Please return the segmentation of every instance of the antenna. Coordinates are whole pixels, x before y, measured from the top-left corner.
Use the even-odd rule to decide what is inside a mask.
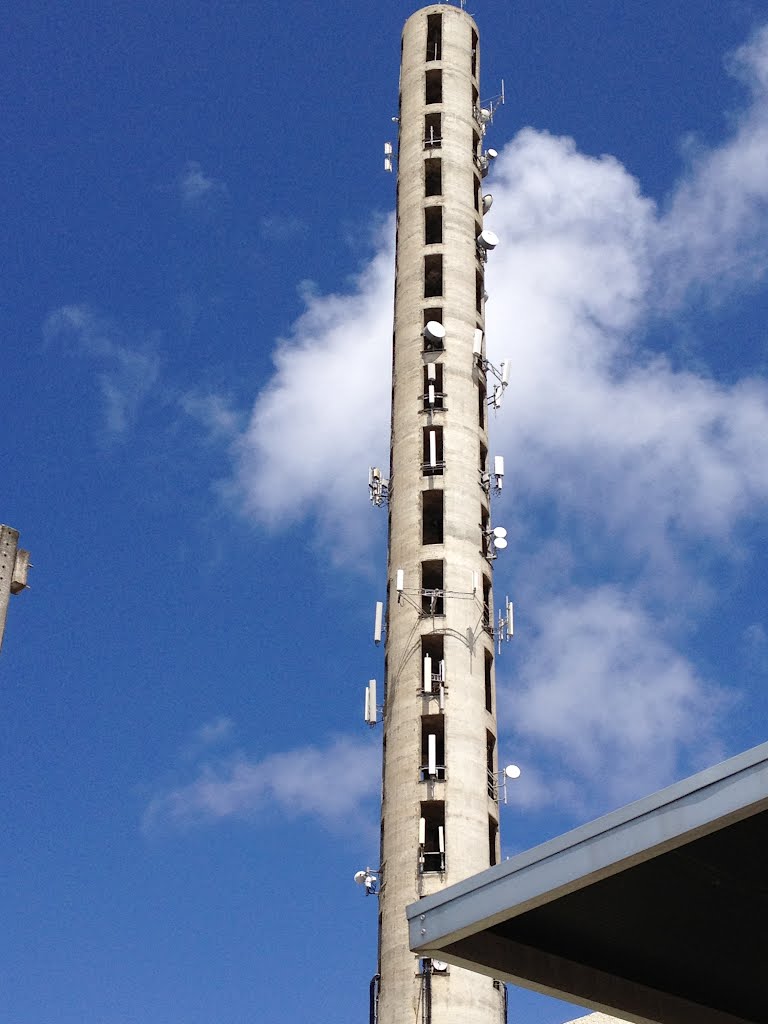
[[[391,173],[393,169],[393,147],[391,142],[384,142],[384,171]]]
[[[378,710],[376,700],[376,679],[371,679],[365,691],[365,703],[364,720],[371,728],[377,724],[377,716]]]
[[[430,320],[425,325],[422,331],[422,335],[433,347],[442,348],[446,334],[446,330],[443,324],[434,320]]]
[[[398,593],[402,593],[404,589],[404,569],[396,569],[396,589]]]
[[[504,457],[500,455],[496,455],[494,458],[494,486],[496,491],[501,492],[503,485],[504,471]]]
[[[389,480],[383,477],[381,469],[377,467],[369,467],[368,481],[370,502],[376,507],[380,507],[389,499]]]
[[[382,637],[383,609],[383,602],[376,602],[375,611],[374,638],[374,642],[376,645],[380,644]]]
[[[428,775],[433,778],[437,777],[437,761],[436,734],[428,734]]]
[[[353,876],[356,883],[365,887],[366,895],[378,895],[378,874],[381,873],[379,869],[372,869],[366,866],[366,869],[357,871]]]
[[[485,194],[482,198],[482,211],[484,215],[490,210],[493,203],[493,196],[490,194]]]
[[[476,239],[476,244],[479,257],[483,262],[487,261],[488,252],[494,250],[499,243],[499,238],[494,232],[485,229],[479,233]]]
[[[514,634],[514,607],[508,596],[505,598],[505,615],[499,609],[498,626],[496,636],[499,655],[501,652],[502,642],[511,640]]]
[[[437,455],[436,432],[433,430],[429,430],[429,466],[434,469],[437,467]]]

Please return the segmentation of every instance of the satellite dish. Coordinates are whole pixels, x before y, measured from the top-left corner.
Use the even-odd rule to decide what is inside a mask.
[[[366,870],[358,870],[354,875],[354,882],[360,885],[364,885],[366,880],[367,874]]]
[[[483,213],[487,213],[492,206],[493,202],[493,196],[490,194],[485,194],[482,198]]]
[[[499,242],[498,236],[493,232],[489,230],[483,230],[479,235],[477,240],[479,245],[484,249],[489,251],[495,249]]]
[[[432,960],[432,966],[434,971],[442,973],[447,971],[448,967],[449,966],[447,962],[439,960]]]
[[[445,338],[446,330],[442,324],[433,320],[429,320],[425,326],[422,333],[426,339],[433,343],[441,342]]]
[[[498,152],[494,149],[487,149],[486,154],[489,159],[493,159],[497,158],[498,154]]]
[[[493,535],[495,539],[501,539],[506,538],[507,534],[507,530],[502,527],[497,527],[493,529]]]
[[[505,776],[509,779],[518,779],[521,775],[521,771],[520,767],[514,764],[511,764],[505,767],[504,772]]]
[[[499,537],[494,539],[494,545],[496,549],[501,550],[505,549],[508,545],[508,541],[503,537]]]
[[[487,108],[481,108],[480,113],[480,118],[481,122],[486,123],[491,120],[491,111]]]

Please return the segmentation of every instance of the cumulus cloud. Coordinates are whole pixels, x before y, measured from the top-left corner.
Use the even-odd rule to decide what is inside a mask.
[[[654,789],[671,778],[703,766],[721,753],[717,738],[717,714],[729,705],[723,691],[701,678],[689,661],[676,651],[650,613],[615,585],[591,589],[574,589],[542,602],[533,610],[523,656],[512,685],[502,686],[503,720],[513,734],[516,749],[535,749],[552,764],[552,791],[536,793],[543,804],[558,799],[562,786],[576,784],[583,803],[609,799],[617,803]]]
[[[195,161],[189,161],[177,178],[177,187],[179,197],[184,204],[191,206],[197,205],[218,195],[226,194],[226,187],[224,183],[206,174],[199,163]]]
[[[368,532],[365,525],[367,499],[366,472],[371,460],[387,453],[387,439],[393,276],[393,252],[387,239],[391,236],[391,222],[382,235],[379,251],[355,281],[349,294],[322,296],[306,291],[306,311],[296,322],[290,335],[279,342],[274,357],[275,373],[256,401],[248,427],[237,446],[236,486],[245,510],[262,523],[284,527],[313,514],[321,531],[331,544],[358,545]]]
[[[270,754],[258,760],[241,753],[203,764],[195,780],[155,795],[144,816],[145,829],[194,826],[230,819],[258,820],[259,816],[277,810],[289,817],[306,816],[336,826],[357,815],[365,801],[379,791],[379,751],[377,746],[341,737],[331,742],[326,747],[308,746],[289,751]]]
[[[205,394],[191,392],[181,396],[179,400],[182,409],[193,419],[200,423],[211,441],[233,441],[240,433],[244,425],[244,418],[229,397],[215,393]]]
[[[158,380],[159,372],[159,358],[151,341],[128,339],[118,325],[83,305],[69,305],[57,309],[48,316],[42,329],[47,343],[66,340],[73,342],[77,351],[91,358],[102,366],[96,378],[103,404],[106,428],[113,435],[123,434],[132,426],[142,403]]]
[[[655,203],[616,159],[582,154],[574,141],[525,128],[502,151],[488,184],[495,198],[487,223],[502,238],[488,268],[487,334],[491,361],[511,357],[513,370],[503,409],[491,427],[493,448],[507,455],[507,488],[515,501],[514,530],[526,542],[535,572],[537,552],[557,546],[563,576],[552,590],[547,574],[528,580],[528,614],[535,638],[513,687],[502,688],[516,736],[527,736],[561,782],[544,784],[543,768],[517,796],[533,806],[554,790],[566,800],[575,793],[572,779],[599,779],[616,799],[650,787],[717,752],[717,710],[724,698],[680,651],[686,614],[698,599],[689,578],[706,576],[703,548],[727,554],[743,522],[764,513],[768,491],[768,381],[757,373],[723,384],[698,363],[662,355],[684,303],[707,292],[719,300],[765,278],[768,249],[768,29],[762,29],[732,57],[731,66],[750,87],[750,102],[721,145],[699,151],[663,204]],[[249,424],[236,445],[235,488],[245,511],[261,524],[282,528],[310,518],[327,544],[355,555],[367,539],[365,472],[370,463],[386,466],[390,376],[392,265],[391,222],[351,288],[334,296],[305,293],[305,311],[276,349],[274,375],[256,399]],[[576,570],[594,586],[572,589]]]
[[[737,120],[733,136],[718,149],[698,151],[689,172],[672,195],[668,208],[658,225],[658,278],[668,301],[680,301],[687,289],[697,285],[716,289],[762,278],[768,266],[768,236],[765,229],[768,216],[768,176],[766,172],[766,157],[768,153],[768,26],[762,26],[750,40],[731,55],[728,68],[750,89],[752,101],[748,108]]]
[[[513,369],[506,407],[491,428],[495,448],[505,451],[518,495],[553,502],[578,527],[608,529],[621,549],[667,561],[682,537],[727,538],[740,518],[755,511],[768,498],[768,387],[763,377],[747,377],[730,386],[718,383],[699,368],[680,368],[641,346],[644,332],[668,306],[671,282],[706,284],[723,291],[723,267],[712,254],[735,253],[753,280],[765,270],[768,121],[768,30],[763,29],[733,57],[732,65],[751,86],[752,101],[723,145],[700,155],[677,185],[663,212],[643,194],[639,184],[615,158],[580,154],[574,141],[525,128],[502,152],[490,181],[495,201],[488,222],[503,240],[489,263],[487,321],[490,358],[512,357]],[[366,465],[386,452],[392,288],[391,224],[376,253],[348,293],[326,296],[306,293],[306,310],[276,349],[274,377],[256,399],[249,426],[238,445],[236,480],[246,511],[263,524],[288,524],[311,514],[325,536],[341,537],[352,552],[361,538]],[[293,487],[281,486],[288,473]]]

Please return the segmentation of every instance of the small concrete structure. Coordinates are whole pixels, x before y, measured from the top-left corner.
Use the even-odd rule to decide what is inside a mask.
[[[412,951],[434,957],[641,1024],[764,1024],[768,1019],[768,934],[765,923],[768,912],[768,742],[407,907]]]
[[[10,597],[26,589],[30,552],[18,548],[19,532],[11,527],[0,524],[0,649],[2,645]]]

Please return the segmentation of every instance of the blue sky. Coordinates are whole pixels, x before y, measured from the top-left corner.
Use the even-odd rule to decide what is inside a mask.
[[[32,590],[12,600],[0,668],[2,917],[0,1007],[11,1024],[238,1024],[312,1018],[336,1024],[364,1020],[375,961],[376,909],[351,876],[376,858],[379,733],[362,725],[363,686],[383,665],[371,641],[374,602],[385,592],[385,514],[367,506],[366,467],[387,462],[394,183],[380,168],[396,105],[400,29],[413,8],[399,3],[353,11],[325,6],[178,3],[56,6],[31,0],[14,11],[0,54],[3,114],[2,458],[0,520],[17,528],[33,557]],[[499,659],[500,757],[523,766],[501,819],[505,857],[765,738],[768,403],[768,16],[759,2],[491,3],[479,7],[484,94],[508,93],[488,139],[501,153],[487,182],[495,201],[487,223],[502,239],[489,264],[488,340],[492,359],[512,358],[512,382],[492,428],[492,451],[506,455],[506,486],[495,516],[512,540],[496,565],[496,594],[515,598],[517,636]],[[555,1024],[580,1014],[563,1005],[514,991],[510,1019]]]

